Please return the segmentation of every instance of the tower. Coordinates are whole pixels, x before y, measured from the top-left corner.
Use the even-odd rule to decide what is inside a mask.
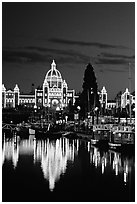
[[[46,79],[45,78],[43,85],[43,106],[48,107],[49,105],[49,93],[48,95],[49,91],[49,84],[48,84]]]
[[[2,107],[5,108],[6,106],[6,89],[3,83],[2,86]]]
[[[101,91],[101,105],[103,108],[107,108],[107,92],[105,87],[104,85]]]
[[[56,108],[57,108],[61,109],[67,105],[67,86],[66,82],[62,79],[61,73],[57,70],[55,61],[53,59],[53,62],[51,64],[51,68],[47,73],[45,77],[45,79],[43,85],[43,106],[47,106],[51,108],[56,110]]]
[[[67,105],[67,85],[64,79],[62,86],[64,87],[62,87],[63,89],[63,99],[62,97],[63,101],[62,107],[64,103],[64,106]]]
[[[16,85],[14,89],[14,107],[17,107],[19,104],[19,88],[17,84]]]

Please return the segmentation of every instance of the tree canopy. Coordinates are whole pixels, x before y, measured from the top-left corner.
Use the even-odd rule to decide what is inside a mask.
[[[81,109],[85,115],[86,112],[88,112],[92,111],[95,107],[99,107],[99,100],[98,91],[98,87],[95,74],[94,71],[94,70],[93,66],[89,63],[86,67],[84,74],[82,89],[83,87],[83,90],[80,96],[79,104],[81,107]]]
[[[86,68],[85,70],[84,77],[83,87],[82,85],[83,88],[83,91],[86,91],[92,88],[93,93],[97,93],[98,86],[97,85],[96,79],[93,66],[89,63]]]

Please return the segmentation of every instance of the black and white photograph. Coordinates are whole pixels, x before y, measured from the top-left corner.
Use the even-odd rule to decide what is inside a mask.
[[[1,154],[2,162],[2,202],[135,202],[135,2],[131,1],[111,2],[76,2],[56,2],[49,1],[19,2],[1,1],[2,13],[2,96],[1,102],[2,116],[2,132],[1,136],[2,148]]]

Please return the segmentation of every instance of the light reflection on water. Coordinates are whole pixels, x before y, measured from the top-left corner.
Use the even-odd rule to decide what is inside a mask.
[[[109,165],[114,172],[117,177],[119,174],[123,175],[123,180],[125,184],[128,182],[129,178],[129,173],[130,175],[133,167],[134,169],[134,161],[133,157],[129,158],[127,156],[123,157],[124,156],[120,153],[110,150],[107,152],[103,152],[103,154],[101,157],[101,153],[99,149],[94,147],[91,147],[92,151],[90,151],[90,163],[95,165],[96,169],[97,167],[101,167],[102,173],[103,175],[105,172],[105,170]]]
[[[17,137],[12,137],[14,138],[8,139],[4,138],[3,142],[2,155],[2,161],[3,165],[6,160],[11,161],[14,169],[17,167],[20,154],[21,155],[33,155],[33,160],[34,166],[40,162],[41,169],[43,173],[43,177],[49,182],[49,188],[52,192],[55,187],[55,183],[60,180],[61,175],[65,175],[68,166],[68,162],[75,163],[75,159],[78,155],[82,142],[79,140],[70,140],[66,138],[62,138],[55,140],[36,140],[33,136],[28,139],[21,140]],[[123,181],[126,185],[128,183],[131,172],[134,167],[134,162],[133,157],[129,158],[128,157],[124,157],[119,153],[112,151],[102,152],[97,148],[92,146],[89,142],[85,142],[84,148],[85,148],[89,155],[90,161],[90,165],[93,165],[96,169],[101,168],[101,174],[107,174],[107,168],[111,168],[112,172],[114,172],[115,176],[122,175]]]
[[[15,142],[15,138],[11,138],[13,139],[4,139],[3,143],[2,154],[2,164],[4,164],[4,161],[7,160],[12,160],[13,167],[16,168],[19,157],[19,145]]]
[[[49,182],[49,188],[51,191],[53,190],[55,186],[55,182],[60,179],[60,175],[64,174],[66,171],[67,166],[67,162],[70,161],[74,162],[74,140],[72,145],[71,146],[68,139],[62,138],[62,139],[54,141],[48,141],[50,140],[44,141],[40,140],[38,141],[34,140],[34,163],[38,161],[42,162],[41,163],[41,168],[43,172],[44,178],[48,180]]]

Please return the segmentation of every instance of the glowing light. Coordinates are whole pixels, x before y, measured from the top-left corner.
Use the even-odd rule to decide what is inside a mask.
[[[18,142],[15,147],[15,138],[10,139],[12,140],[6,141],[5,137],[4,140],[2,152],[2,163],[4,163],[5,159],[10,160],[12,160],[13,164],[13,167],[16,168],[19,156]]]
[[[102,123],[106,122],[104,121],[106,120],[102,119]]]
[[[102,162],[102,174],[104,174],[104,162]]]
[[[45,179],[49,181],[49,188],[52,192],[54,190],[56,181],[57,181],[60,179],[60,175],[65,173],[67,166],[67,161],[69,160],[74,161],[74,141],[72,145],[71,146],[68,139],[61,138],[60,140],[56,140],[56,142],[51,142],[47,141],[45,146],[46,148],[46,150],[44,147],[39,141],[37,144],[37,149],[35,157],[37,158],[38,155],[37,154],[39,153],[39,158],[41,161],[41,166],[43,173]],[[46,151],[44,151],[45,149]],[[39,148],[39,151],[38,150]]]
[[[88,142],[88,153],[90,150],[90,142]]]
[[[116,164],[115,169],[115,173],[117,177],[118,174],[118,165]]]
[[[127,183],[127,174],[128,173],[124,172],[124,182]]]
[[[107,159],[105,157],[105,168],[107,164]]]
[[[17,167],[18,157],[19,159],[19,154],[18,145],[17,148],[13,150],[13,157],[12,161],[13,159],[13,165],[15,169]]]
[[[79,140],[77,138],[77,152],[79,149]]]

